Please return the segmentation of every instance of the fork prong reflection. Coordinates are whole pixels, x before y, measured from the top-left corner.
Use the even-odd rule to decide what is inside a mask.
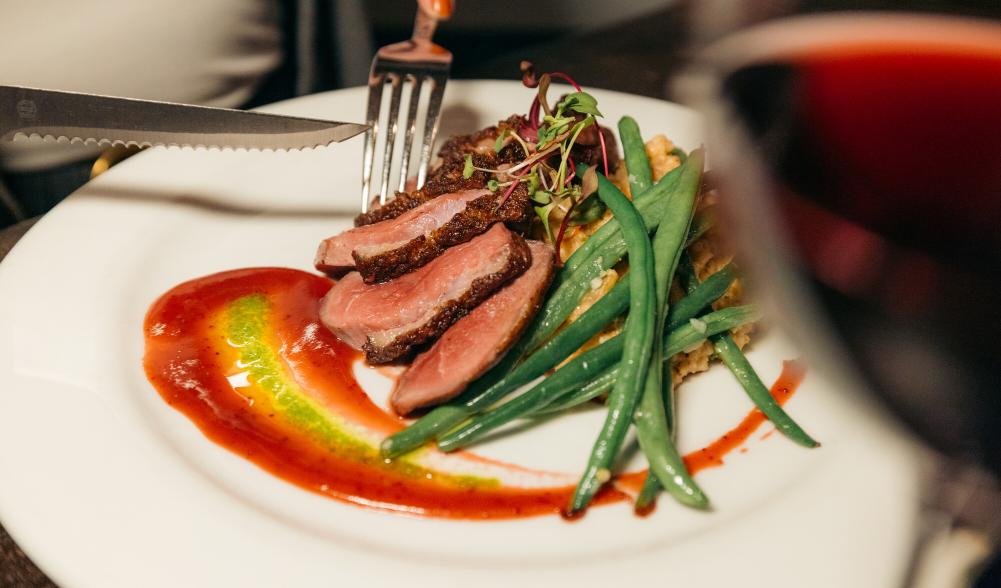
[[[363,149],[362,185],[361,208],[362,213],[368,213],[375,152],[375,147],[378,136],[378,124],[382,98],[382,91],[385,80],[382,75],[373,73],[370,77],[369,84],[369,92],[367,108],[366,123],[369,127],[365,134]]]
[[[439,116],[448,74],[432,76],[431,80],[432,88],[429,99],[420,159],[417,181],[418,189],[424,185],[426,178],[432,150],[439,123]]]
[[[392,87],[386,131],[386,138],[382,162],[381,181],[379,196],[380,205],[385,204],[389,187],[389,183],[392,167],[392,160],[395,143],[395,138],[397,130],[402,90],[402,77],[398,74],[387,74]]]
[[[405,190],[408,175],[410,160],[410,156],[417,123],[417,116],[423,81],[423,77],[418,75],[407,75],[412,81],[412,87],[409,99],[407,122],[407,129],[405,135],[402,157],[398,190],[401,192]]]

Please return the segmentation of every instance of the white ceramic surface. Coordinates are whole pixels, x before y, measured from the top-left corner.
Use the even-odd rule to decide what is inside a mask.
[[[187,419],[164,404],[141,372],[142,318],[151,301],[175,284],[216,271],[251,266],[286,266],[309,270],[316,242],[348,225],[356,207],[361,139],[309,152],[277,153],[156,149],[131,159],[84,187],[44,218],[16,247],[0,267],[0,519],[20,545],[55,581],[66,587],[367,585],[453,585],[461,581],[479,586],[550,585],[606,586],[621,579],[693,586],[895,586],[903,570],[916,523],[919,465],[915,450],[868,409],[813,370],[787,408],[824,446],[808,451],[763,428],[724,465],[697,476],[716,508],[710,513],[693,512],[664,500],[651,518],[635,518],[625,503],[596,509],[572,525],[556,517],[480,523],[414,518],[361,509],[301,491],[208,441]],[[478,452],[523,464],[573,473],[582,467],[602,415],[594,409],[480,446]],[[680,446],[683,452],[703,445],[737,423],[751,406],[729,374],[719,367],[684,384],[680,392]],[[477,128],[527,108],[532,95],[515,82],[449,82],[442,134]],[[647,133],[664,132],[686,149],[697,145],[702,132],[695,114],[666,102],[595,90],[608,121],[631,113]],[[272,107],[277,112],[349,120],[362,118],[365,90],[353,89],[295,99]],[[749,356],[767,382],[777,377],[782,361],[798,354],[773,331],[756,343]],[[385,395],[385,381],[365,377],[375,396]]]

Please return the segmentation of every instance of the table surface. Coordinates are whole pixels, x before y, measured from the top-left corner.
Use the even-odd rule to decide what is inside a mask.
[[[482,62],[479,66],[463,72],[463,78],[510,79],[517,77],[519,61],[525,59],[535,62],[538,71],[564,71],[578,80],[581,84],[659,98],[669,98],[668,81],[683,63],[680,48],[685,45],[683,15],[675,8],[668,8],[638,19],[599,29],[559,38],[533,46],[517,48],[508,55]],[[0,586],[35,588],[56,586],[24,554],[0,525]],[[35,222],[36,218],[0,231],[0,261]]]

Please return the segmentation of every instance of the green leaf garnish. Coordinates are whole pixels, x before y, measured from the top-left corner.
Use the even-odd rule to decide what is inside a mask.
[[[487,189],[493,192],[496,192],[499,188],[499,184],[497,180],[495,179],[489,179],[487,183]]]
[[[528,177],[528,192],[533,195],[539,187],[540,183],[538,176],[534,172],[535,167],[532,174]]]
[[[531,199],[539,204],[544,205],[548,204],[552,202],[552,194],[546,191],[540,190],[537,190],[532,195]]]
[[[554,239],[549,222],[549,216],[552,209],[556,206],[556,202],[551,202],[547,205],[534,207],[535,212],[542,222],[546,235],[550,243],[554,243]]]
[[[464,161],[463,176],[464,179],[467,179],[471,177],[474,171],[474,168],[471,156],[470,154],[466,154]]]
[[[538,148],[552,141],[558,134],[553,125],[547,124],[540,127],[537,133],[537,148]]]
[[[505,139],[512,130],[505,128],[499,133],[494,145],[494,152],[497,153],[504,147],[505,143]]]
[[[589,114],[595,116],[603,116],[597,108],[597,100],[592,96],[585,92],[574,92],[565,97],[558,106],[558,109],[568,109],[583,114]]]

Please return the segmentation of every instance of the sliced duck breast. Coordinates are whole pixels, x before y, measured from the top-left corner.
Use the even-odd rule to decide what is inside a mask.
[[[318,249],[315,264],[318,269],[335,277],[356,268],[368,284],[391,280],[426,264],[450,247],[467,241],[485,231],[496,222],[518,223],[527,219],[530,211],[527,189],[520,187],[498,207],[503,195],[487,190],[467,190],[439,196],[395,218],[349,230],[323,241]]]
[[[405,242],[357,245],[352,254],[356,269],[367,283],[384,282],[415,270],[429,262],[451,247],[463,243],[484,232],[496,222],[520,223],[527,220],[530,210],[527,189],[519,186],[499,207],[499,203],[503,195],[489,191],[471,200],[465,200],[465,207],[443,223],[430,231],[425,228],[433,225],[437,217],[418,228],[421,232]],[[443,195],[413,211],[439,208],[438,201],[452,195]],[[413,227],[399,231],[407,236],[416,234],[418,229]],[[398,223],[402,216],[385,223]]]
[[[422,268],[391,281],[369,285],[354,271],[335,284],[321,302],[320,314],[322,322],[335,334],[348,344],[365,351],[367,360],[374,364],[392,362],[408,356],[418,347],[430,343],[499,288],[525,271],[531,263],[531,253],[524,239],[501,224],[496,224],[486,232],[470,241],[451,248]]]
[[[415,238],[433,232],[450,221],[455,215],[465,210],[468,203],[484,195],[494,194],[487,189],[476,189],[456,192],[436,198],[393,219],[347,230],[321,242],[316,255],[315,262],[317,269],[333,276],[342,275],[355,268],[355,263],[352,253],[359,247],[372,251],[387,250],[404,245]]]
[[[382,206],[374,206],[369,212],[358,215],[355,219],[355,226],[362,226],[391,219],[440,195],[468,189],[485,188],[491,174],[477,170],[466,178],[465,156],[470,155],[476,168],[492,169],[502,165],[515,163],[526,157],[523,149],[509,135],[499,153],[494,150],[497,138],[502,132],[517,131],[526,123],[524,117],[514,115],[494,126],[488,127],[469,135],[454,136],[446,140],[439,152],[440,164],[429,172],[425,185],[420,189],[407,192],[399,192]]]
[[[550,246],[538,241],[528,241],[532,257],[531,266],[523,274],[502,288],[449,328],[430,348],[416,356],[414,362],[401,376],[390,399],[391,405],[400,414],[408,414],[416,409],[440,403],[457,396],[471,382],[495,365],[518,338],[536,313],[552,278],[554,265],[554,251]]]

